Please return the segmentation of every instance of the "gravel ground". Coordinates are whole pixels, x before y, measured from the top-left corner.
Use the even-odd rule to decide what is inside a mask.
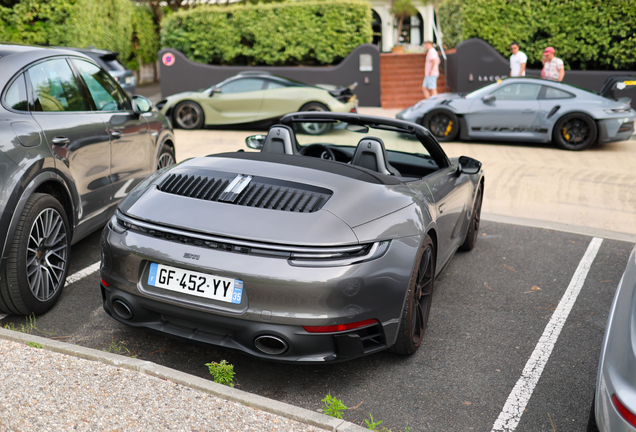
[[[299,431],[318,432],[324,430],[218,398],[200,391],[141,373],[0,339],[0,431],[100,430],[117,431],[121,430],[220,431]]]

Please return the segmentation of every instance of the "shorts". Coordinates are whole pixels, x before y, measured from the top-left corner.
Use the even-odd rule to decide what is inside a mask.
[[[422,86],[432,90],[437,89],[437,82],[438,76],[428,76],[424,78],[424,80]]]

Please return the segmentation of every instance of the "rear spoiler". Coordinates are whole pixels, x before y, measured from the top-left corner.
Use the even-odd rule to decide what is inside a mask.
[[[328,91],[333,97],[341,102],[345,103],[349,101],[354,95],[353,91],[357,86],[357,82],[355,82],[348,86],[339,87],[334,89],[328,89]]]
[[[605,82],[599,94],[604,97],[614,100],[620,99],[613,93],[617,90],[620,91],[629,88],[636,88],[636,77],[632,76],[622,75],[618,75],[609,77]]]

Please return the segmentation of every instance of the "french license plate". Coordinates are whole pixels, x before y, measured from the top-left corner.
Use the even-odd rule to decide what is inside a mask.
[[[236,304],[240,304],[243,292],[243,281],[238,279],[226,278],[198,272],[191,271],[155,263],[151,263],[148,280],[149,285],[157,287],[200,297]]]

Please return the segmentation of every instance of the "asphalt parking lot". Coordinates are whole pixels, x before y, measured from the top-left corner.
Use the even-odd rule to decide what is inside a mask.
[[[592,398],[600,346],[611,301],[636,237],[636,182],[628,165],[633,160],[635,140],[576,153],[559,151],[548,146],[451,143],[443,145],[449,156],[470,155],[482,160],[486,174],[484,212],[492,217],[483,222],[477,246],[471,253],[458,253],[437,281],[427,336],[420,351],[409,359],[386,353],[335,365],[303,366],[262,362],[231,351],[193,345],[122,325],[108,317],[102,308],[97,271],[68,285],[55,309],[37,319],[35,333],[74,344],[130,355],[208,379],[206,363],[225,359],[236,367],[237,388],[316,411],[322,406],[320,400],[330,393],[352,408],[344,413],[344,419],[360,423],[370,415],[395,432],[411,427],[413,431],[490,431],[498,418],[519,423],[513,431],[584,431]],[[530,377],[524,371],[530,358],[535,358],[537,343],[552,322],[561,298],[572,298],[570,284],[591,244],[601,242],[594,237],[605,237],[590,263],[590,268],[560,332],[552,333],[553,350],[545,357],[545,368],[534,368]],[[177,159],[241,148],[244,137],[258,131],[204,131],[177,131]],[[76,274],[99,261],[99,231],[73,246],[69,275]],[[508,414],[511,393],[522,377],[537,381],[532,391],[521,396],[526,403],[517,416]],[[0,326],[25,324],[24,318],[10,316],[0,320]],[[511,405],[522,406],[518,396]]]
[[[43,335],[74,344],[131,355],[198,376],[209,377],[205,363],[224,359],[235,365],[238,388],[312,410],[321,409],[321,401],[329,392],[353,408],[344,414],[346,420],[360,422],[370,414],[393,431],[405,430],[407,426],[419,431],[491,430],[566,290],[592,239],[586,236],[484,221],[476,249],[468,253],[458,253],[437,282],[426,340],[417,354],[407,358],[385,352],[346,363],[315,366],[301,366],[263,362],[232,351],[193,345],[122,325],[108,317],[102,308],[97,272],[67,286],[60,301],[52,311],[37,318],[36,327]],[[565,431],[584,430],[592,398],[597,362],[604,328],[612,298],[633,244],[606,239],[602,241],[578,296],[520,419],[517,431]],[[98,232],[74,246],[70,274],[75,273],[99,261]],[[24,318],[7,317],[0,324],[24,324]]]

